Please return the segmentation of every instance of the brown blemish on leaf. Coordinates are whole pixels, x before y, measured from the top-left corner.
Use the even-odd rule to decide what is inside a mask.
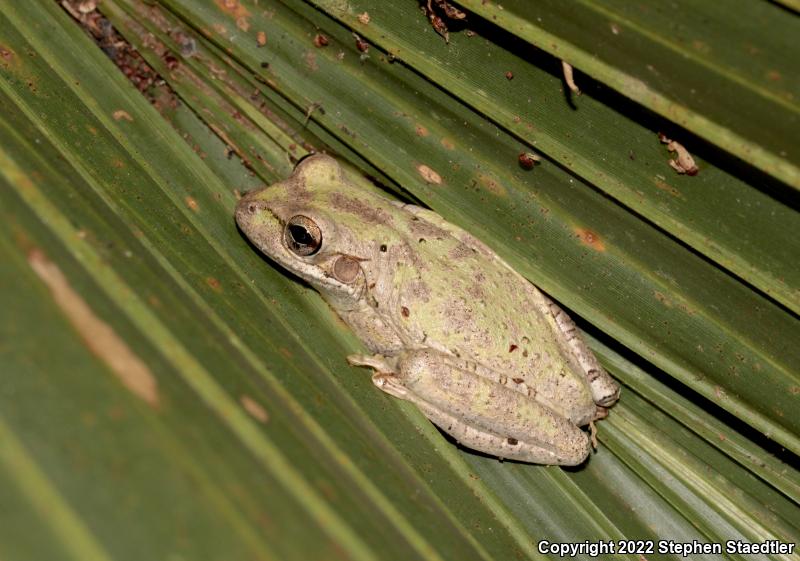
[[[426,137],[430,134],[428,130],[425,126],[418,124],[415,127],[415,131],[417,135],[418,136],[422,137]]]
[[[371,19],[369,13],[365,11],[365,12],[362,13],[358,15],[358,20],[361,24],[365,25],[369,24]]]
[[[789,392],[793,395],[800,395],[800,386],[794,385],[789,388]]]
[[[111,160],[111,166],[117,169],[121,169],[125,167],[125,164],[123,160],[117,157],[116,157]]]
[[[672,301],[664,294],[659,291],[654,291],[654,295],[657,300],[661,303],[667,307],[671,308],[674,305]]]
[[[492,177],[484,174],[478,174],[477,178],[479,183],[484,187],[490,192],[495,195],[500,196],[506,196],[507,192],[504,186]]]
[[[451,150],[455,148],[455,146],[454,142],[450,139],[446,137],[445,137],[440,140],[442,146],[447,149]]]
[[[657,177],[654,181],[655,186],[659,189],[666,192],[674,197],[678,197],[682,198],[682,195],[678,189],[662,180]]]
[[[318,65],[316,61],[316,54],[312,51],[306,51],[304,55],[304,59],[305,63],[309,70],[314,71],[318,70]]]
[[[0,45],[0,66],[6,70],[11,71],[16,71],[19,67],[20,63],[19,58],[14,50],[5,45]]]
[[[34,249],[28,253],[28,262],[34,271],[49,289],[55,302],[81,337],[89,350],[105,364],[128,390],[154,408],[159,408],[159,398],[157,382],[154,376],[147,366],[116,333],[111,326],[96,315],[82,297],[72,289],[68,281],[56,264],[52,263],[40,250]]]
[[[267,37],[265,32],[264,31],[261,31],[257,32],[257,43],[258,47],[262,47],[266,45],[267,41]]]
[[[594,249],[601,252],[607,250],[604,243],[598,234],[588,229],[582,228],[576,228],[575,232],[583,244],[593,248]]]
[[[292,351],[285,347],[278,348],[281,355],[288,359],[292,359],[293,355]]]
[[[196,212],[199,208],[199,206],[197,202],[193,197],[189,196],[188,195],[185,199],[186,204],[191,210]]]
[[[113,118],[118,121],[122,120],[126,120],[130,122],[134,121],[130,114],[123,110],[119,109],[112,113]]]
[[[442,178],[438,173],[428,166],[423,164],[417,166],[417,171],[426,183],[438,185],[442,184]]]
[[[213,277],[207,277],[205,280],[206,284],[213,290],[217,292],[221,292],[221,284],[219,280]]]
[[[224,24],[218,23],[214,23],[212,26],[213,30],[218,34],[223,36],[227,36],[227,28]]]
[[[262,405],[261,405],[249,396],[242,394],[239,400],[246,412],[261,423],[264,424],[269,420],[269,415]]]
[[[782,77],[781,73],[775,70],[769,70],[766,75],[769,80],[775,82],[773,81],[778,81],[782,79]]]
[[[250,160],[246,156],[242,149],[235,143],[231,139],[222,128],[212,123],[207,124],[226,144],[228,149],[233,151],[243,162],[247,167],[251,166]]]
[[[236,25],[243,31],[247,31],[249,28],[249,22],[247,18],[250,16],[250,12],[237,0],[214,0],[216,5],[224,12],[236,21]]]

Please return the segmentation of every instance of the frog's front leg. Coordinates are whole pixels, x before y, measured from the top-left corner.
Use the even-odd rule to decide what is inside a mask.
[[[589,453],[589,441],[586,434],[565,418],[531,398],[476,373],[476,364],[431,349],[404,351],[396,357],[349,357],[350,363],[373,367],[376,371],[372,381],[381,389],[394,396],[414,402],[430,420],[467,447],[500,457],[543,464],[576,465],[584,461]]]

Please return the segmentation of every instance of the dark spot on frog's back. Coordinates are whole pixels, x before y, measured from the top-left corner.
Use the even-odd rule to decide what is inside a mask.
[[[392,217],[380,208],[376,208],[356,198],[350,197],[338,192],[330,194],[330,201],[333,208],[340,211],[349,213],[361,218],[364,222],[376,224],[387,224],[392,222]]]

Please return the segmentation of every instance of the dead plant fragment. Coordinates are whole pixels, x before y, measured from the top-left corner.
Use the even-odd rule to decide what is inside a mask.
[[[529,152],[524,152],[519,154],[518,160],[519,164],[522,168],[526,170],[530,170],[534,168],[540,161],[540,157],[533,153]]]
[[[420,7],[422,11],[428,19],[433,29],[449,43],[449,30],[444,18],[456,21],[463,21],[466,17],[466,13],[457,8],[445,0],[427,0]]]
[[[369,44],[365,41],[359,36],[353,32],[353,36],[355,40],[355,44],[358,51],[362,53],[367,53],[369,49]]]
[[[696,175],[699,171],[699,169],[690,153],[678,142],[670,139],[662,133],[658,133],[658,137],[660,142],[667,145],[668,150],[677,154],[677,157],[669,159],[669,164],[677,173],[692,176]]]
[[[572,92],[576,95],[580,95],[581,92],[574,80],[573,73],[573,67],[567,62],[562,60],[562,68],[564,79],[567,85]]]
[[[63,9],[88,32],[105,53],[134,85],[138,90],[146,95],[151,102],[155,102],[155,97],[152,91],[152,86],[166,87],[163,79],[117,31],[112,25],[97,9],[97,0],[61,0],[60,4]],[[172,66],[169,59],[164,59],[168,66]]]

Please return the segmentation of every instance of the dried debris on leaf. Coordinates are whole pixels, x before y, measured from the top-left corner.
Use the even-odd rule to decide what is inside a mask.
[[[580,95],[581,92],[574,80],[573,73],[573,67],[567,62],[562,60],[562,68],[564,79],[567,85],[572,92],[577,95]]]
[[[668,150],[677,154],[677,157],[669,159],[669,164],[677,173],[692,176],[696,175],[699,171],[699,169],[690,153],[678,142],[670,139],[662,133],[658,133],[658,137],[660,142],[667,145]]]
[[[521,167],[526,170],[530,170],[541,161],[540,157],[535,154],[531,152],[523,152],[519,154],[518,160]]]
[[[457,8],[445,0],[427,0],[419,6],[430,22],[433,29],[449,43],[449,30],[445,22],[445,18],[455,21],[461,21],[466,19],[466,13]]]
[[[156,100],[151,90],[152,86],[166,87],[164,81],[160,76],[126,40],[118,33],[109,20],[104,17],[97,9],[97,2],[93,0],[62,0],[60,4],[64,10],[84,28],[93,38],[105,53],[134,85],[138,90],[146,95],[152,103]]]

